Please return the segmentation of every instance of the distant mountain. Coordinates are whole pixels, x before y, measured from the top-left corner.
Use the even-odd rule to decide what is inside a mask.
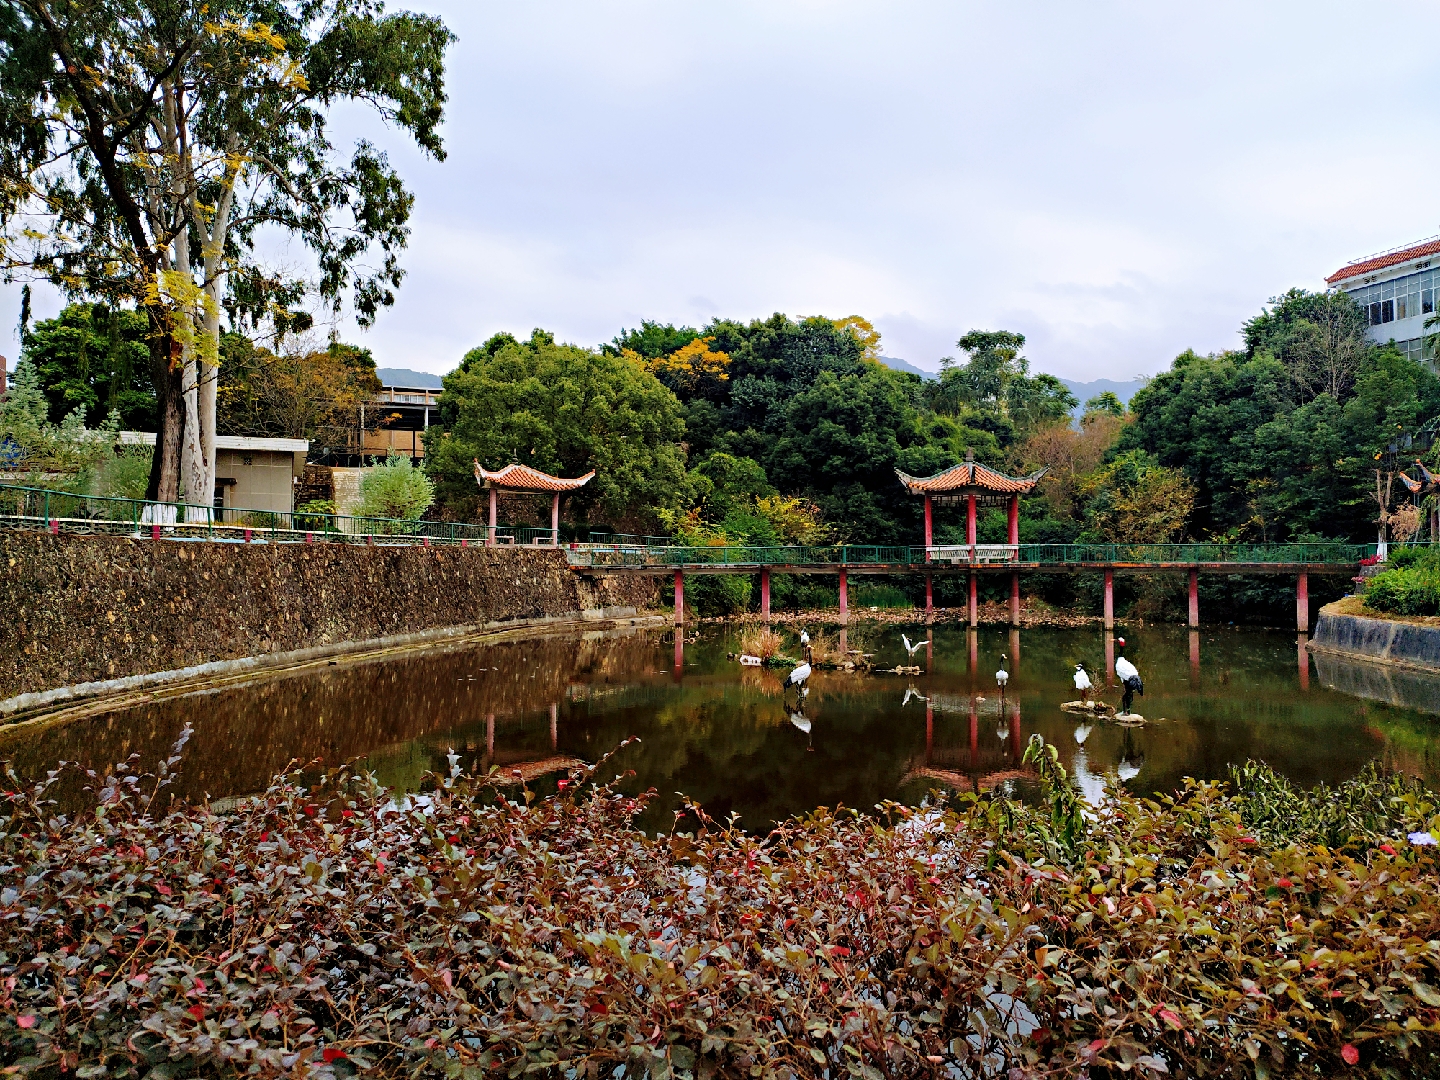
[[[1079,382],[1063,379],[1061,380],[1080,402],[1075,415],[1081,415],[1085,401],[1107,391],[1113,392],[1123,404],[1128,405],[1130,398],[1145,385],[1144,381],[1139,379],[1122,382],[1104,379],[1085,382]]]
[[[383,385],[405,387],[438,389],[442,387],[441,376],[404,368],[377,368],[376,373]]]
[[[938,379],[938,373],[924,370],[909,363],[903,359],[881,356],[880,362],[894,370],[916,374],[924,380],[931,381]]]

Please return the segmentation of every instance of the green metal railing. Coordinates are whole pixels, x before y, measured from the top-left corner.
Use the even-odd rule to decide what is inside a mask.
[[[571,564],[599,568],[759,568],[791,566],[844,568],[892,566],[907,569],[925,566],[981,565],[988,566],[1015,564],[1034,566],[1132,565],[1283,564],[1354,566],[1375,554],[1375,545],[1332,543],[1306,544],[1055,544],[977,545],[973,550],[965,545],[922,547],[854,545],[832,546],[724,546],[647,548],[641,546],[608,550],[593,546],[569,552]]]
[[[45,530],[94,535],[132,535],[225,542],[320,542],[406,544],[485,544],[490,538],[491,528],[484,524],[395,519],[298,511],[284,512],[127,499],[0,484],[0,528]],[[553,533],[548,527],[496,526],[494,540],[497,545],[550,545]],[[668,542],[669,538],[608,533],[595,535],[593,541],[620,549],[654,549]]]

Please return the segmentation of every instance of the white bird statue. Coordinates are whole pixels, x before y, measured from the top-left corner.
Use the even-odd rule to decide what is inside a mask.
[[[1135,695],[1137,691],[1142,697],[1144,692],[1143,683],[1137,668],[1122,654],[1116,657],[1114,668],[1116,676],[1120,679],[1125,689],[1121,705],[1120,715],[1128,715]],[[1124,639],[1120,637],[1117,641],[1118,646],[1123,649],[1125,645]]]
[[[793,687],[798,689],[803,696],[805,688],[804,684],[812,672],[811,664],[807,660],[792,670],[786,678],[783,686],[786,691]]]
[[[995,678],[1003,700],[1006,688],[1009,678],[1009,674],[1002,661],[1002,666],[995,672]]]
[[[810,643],[810,638],[807,631],[802,630],[800,637],[800,642],[802,646],[808,646]]]
[[[1093,727],[1087,723],[1078,725],[1074,732],[1074,737],[1077,743],[1082,746],[1088,738]]]
[[[1074,686],[1081,696],[1082,701],[1088,702],[1089,693],[1092,688],[1091,680],[1082,663],[1077,663],[1074,675]]]
[[[902,640],[904,647],[912,661],[916,652],[927,643],[923,641],[912,645],[907,636],[902,632]]]

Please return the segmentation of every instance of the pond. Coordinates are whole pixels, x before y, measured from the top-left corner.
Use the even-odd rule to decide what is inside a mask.
[[[1074,697],[1072,671],[1083,661],[1110,703],[1119,703],[1119,687],[1103,689],[1107,638],[1101,630],[1005,629],[859,623],[846,631],[844,646],[872,654],[877,668],[907,663],[901,633],[921,644],[914,657],[920,676],[816,671],[799,714],[782,690],[784,671],[741,666],[727,656],[738,649],[737,629],[705,626],[678,646],[669,628],[598,631],[406,653],[392,659],[346,661],[216,690],[187,694],[65,722],[0,731],[0,752],[24,777],[37,777],[63,759],[101,770],[133,753],[152,769],[188,722],[194,729],[175,790],[185,797],[220,799],[259,790],[291,761],[336,764],[362,758],[387,785],[410,790],[454,748],[468,767],[520,770],[534,791],[551,792],[566,760],[594,761],[631,735],[641,739],[616,755],[606,775],[632,770],[626,788],[660,792],[643,824],[668,829],[684,792],[719,819],[734,814],[751,829],[821,805],[867,808],[884,799],[918,800],[936,784],[1025,791],[1029,776],[1019,759],[1032,732],[1057,744],[1076,784],[1091,799],[1119,783],[1138,793],[1172,790],[1186,777],[1221,778],[1232,763],[1261,758],[1300,784],[1343,781],[1374,758],[1437,782],[1440,770],[1440,681],[1308,656],[1294,634],[1234,628],[1129,627],[1125,652],[1143,674],[1145,691],[1134,706],[1149,719],[1144,727],[1081,723],[1058,707]],[[1011,676],[1002,704],[994,675],[1003,658]],[[73,781],[61,793],[65,804],[84,798]],[[785,629],[787,652],[798,656],[797,630]],[[820,639],[831,648],[841,644],[833,626]]]

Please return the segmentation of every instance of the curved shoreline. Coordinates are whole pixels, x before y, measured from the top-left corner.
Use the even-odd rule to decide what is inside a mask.
[[[1339,601],[1321,608],[1313,637],[1307,646],[1311,651],[1428,673],[1440,672],[1440,627],[1409,620],[1391,619],[1367,611],[1363,614],[1345,610],[1346,601]]]

